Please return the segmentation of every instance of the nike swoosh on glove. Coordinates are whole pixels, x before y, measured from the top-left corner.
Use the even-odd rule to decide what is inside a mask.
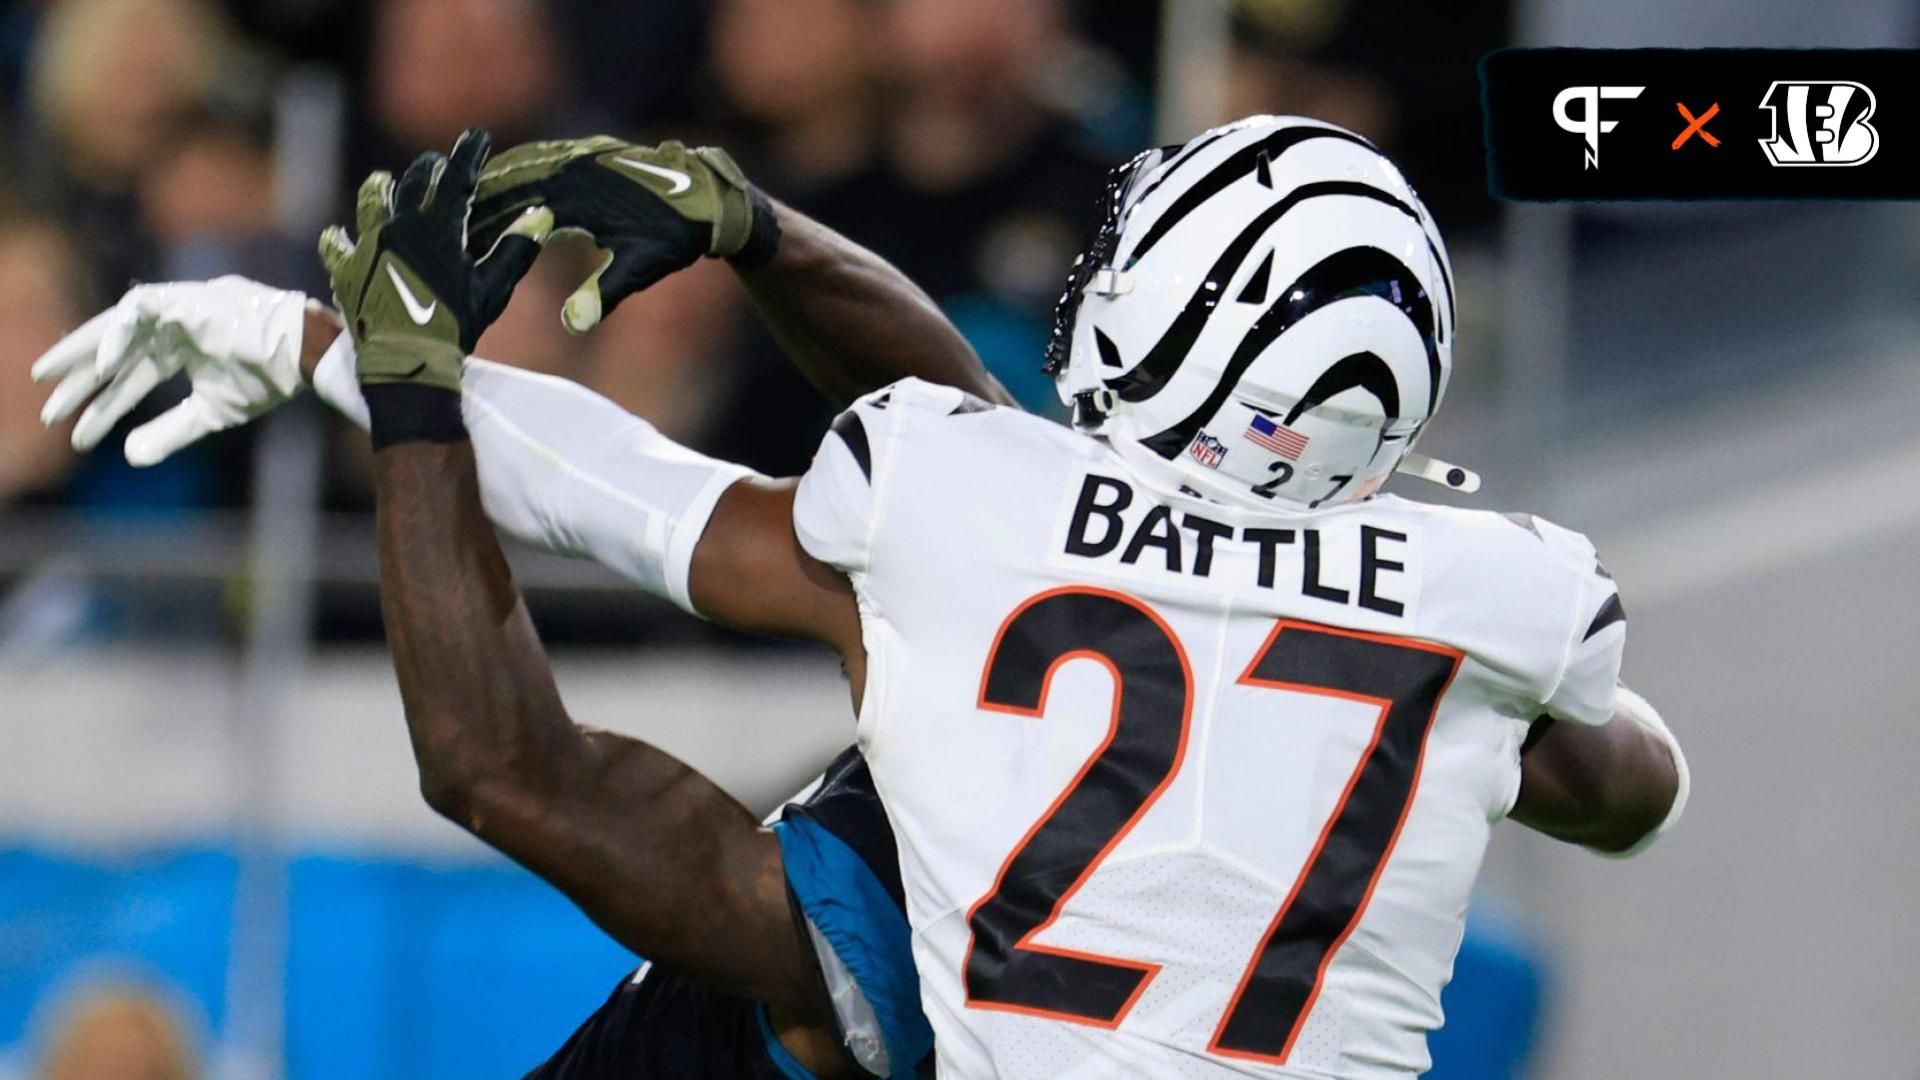
[[[778,242],[778,223],[770,201],[752,185],[726,151],[712,147],[689,148],[674,140],[651,147],[604,136],[528,143],[501,153],[483,171],[474,205],[472,245],[484,251],[528,207],[543,206],[553,211],[555,231],[585,234],[609,253],[590,278],[569,297],[562,311],[563,323],[574,333],[586,333],[625,298],[706,256],[727,258],[746,266],[760,265],[772,257]]]
[[[467,219],[491,138],[477,128],[462,134],[450,155],[424,154],[396,182],[385,172],[372,173],[360,188],[356,217],[358,241],[337,225],[321,233],[319,250],[356,347],[359,378],[364,384],[416,383],[458,392],[460,366],[482,332],[503,312],[515,286],[531,266],[552,229],[553,214],[543,207],[525,207],[497,236],[484,257],[476,260],[467,253]]]

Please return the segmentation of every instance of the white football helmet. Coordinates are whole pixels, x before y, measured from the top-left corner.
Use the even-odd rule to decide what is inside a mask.
[[[1479,482],[1469,471],[1408,453],[1446,391],[1455,323],[1451,269],[1436,226],[1399,170],[1366,139],[1334,125],[1296,117],[1256,116],[1206,132],[1183,145],[1148,151],[1112,173],[1102,231],[1078,264],[1057,311],[1047,364],[1078,428],[1103,437],[1141,466],[1215,499],[1261,508],[1281,501],[1310,509],[1371,496],[1397,467],[1470,492]]]

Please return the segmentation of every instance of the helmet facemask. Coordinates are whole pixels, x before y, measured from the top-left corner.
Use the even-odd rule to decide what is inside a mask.
[[[1073,339],[1082,330],[1079,310],[1085,294],[1108,296],[1123,294],[1129,283],[1111,264],[1124,224],[1125,211],[1138,196],[1141,186],[1156,168],[1182,148],[1173,146],[1147,150],[1111,170],[1101,197],[1102,220],[1091,246],[1074,261],[1066,288],[1056,302],[1043,373],[1055,379],[1063,401],[1073,410],[1072,421],[1076,427],[1093,434],[1111,406],[1102,380],[1084,364],[1076,370],[1069,358],[1084,349],[1099,350],[1098,342],[1079,343]]]

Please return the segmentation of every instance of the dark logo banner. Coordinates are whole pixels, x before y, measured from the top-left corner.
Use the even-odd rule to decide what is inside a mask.
[[[1554,49],[1499,49],[1480,63],[1490,190],[1498,197],[1514,200],[1920,198],[1920,50],[1642,49],[1638,50]]]

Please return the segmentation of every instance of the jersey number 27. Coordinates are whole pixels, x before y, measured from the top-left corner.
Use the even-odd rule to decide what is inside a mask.
[[[1150,607],[1120,592],[1070,586],[1032,597],[1007,618],[988,656],[979,697],[981,709],[1039,717],[1053,673],[1071,659],[1089,659],[1108,667],[1116,689],[1106,738],[1003,862],[993,886],[968,912],[971,939],[963,971],[968,1005],[1116,1028],[1157,972],[1159,965],[1036,944],[1033,939],[1056,921],[1065,905],[1172,782],[1185,757],[1193,700],[1193,679],[1185,651],[1169,626]],[[1282,619],[1238,678],[1241,684],[1352,700],[1378,708],[1374,731],[1314,847],[1251,958],[1207,1048],[1211,1053],[1284,1064],[1317,995],[1328,963],[1360,920],[1410,807],[1435,709],[1458,669],[1462,653],[1439,645]]]

